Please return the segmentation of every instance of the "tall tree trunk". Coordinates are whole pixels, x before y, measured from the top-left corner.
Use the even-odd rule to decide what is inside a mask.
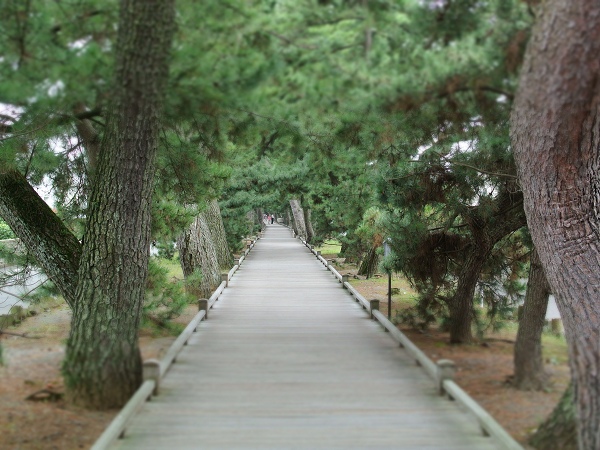
[[[297,198],[290,200],[290,205],[292,210],[294,221],[294,228],[297,234],[303,238],[307,240],[307,233],[306,226],[304,218],[304,212],[300,202]]]
[[[261,232],[263,229],[264,231],[265,225],[263,218],[263,210],[260,208],[258,208],[254,211],[256,211],[256,215],[257,223],[260,228]],[[254,233],[254,229],[252,232]]]
[[[511,137],[520,180],[525,196],[525,208],[531,233],[563,320],[570,353],[570,364],[573,378],[577,408],[579,449],[595,449],[600,448],[600,334],[600,232],[600,116],[600,4],[597,0],[546,0],[541,6],[541,11],[526,52],[519,87],[511,118]]]
[[[541,340],[550,291],[538,254],[534,247],[530,259],[530,268],[524,305],[522,315],[519,321],[519,326],[514,351],[514,377],[513,384],[517,389],[526,390],[543,390],[546,386],[548,376],[544,369]]]
[[[99,409],[120,407],[130,398],[141,382],[142,370],[138,341],[138,331],[147,275],[150,239],[150,210],[159,126],[158,117],[168,73],[168,58],[174,24],[174,6],[172,0],[122,0],[116,49],[116,80],[113,98],[114,103],[108,114],[106,130],[90,198],[87,224],[78,275],[78,283],[71,327],[63,369],[69,396],[78,404]]]
[[[314,229],[311,220],[312,212],[310,208],[305,208],[304,211],[304,216],[307,233],[307,242],[313,242],[315,235]]]
[[[206,220],[209,227],[219,266],[222,269],[228,269],[232,267],[233,263],[233,256],[228,244],[220,209],[217,200],[215,199],[209,202],[205,214]]]
[[[577,423],[575,411],[574,392],[573,385],[571,382],[553,411],[530,439],[529,443],[538,450],[575,450],[578,448],[577,441]]]
[[[181,266],[185,277],[189,278],[194,275],[200,275],[191,281],[191,288],[193,293],[201,297],[208,298],[220,283],[220,269],[217,256],[208,224],[206,218],[205,212],[201,212],[196,218],[190,227],[184,231],[178,240],[178,246]]]
[[[76,301],[76,293],[79,263],[81,254],[81,245],[78,240],[35,191],[22,174],[13,169],[0,169],[0,214],[34,257],[42,269],[55,284],[72,309]]]
[[[256,211],[254,209],[252,210],[251,210],[246,213],[246,217],[248,226],[248,231],[247,235],[253,235],[254,233],[255,227],[257,223],[256,215]]]

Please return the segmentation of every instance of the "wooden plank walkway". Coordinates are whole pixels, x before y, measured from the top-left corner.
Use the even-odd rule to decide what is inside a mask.
[[[145,404],[114,448],[123,449],[459,449],[498,449],[493,439],[482,436],[476,421],[452,402],[439,396],[433,382],[359,306],[314,256],[282,226],[271,225],[236,274],[223,294],[162,382],[160,395]]]

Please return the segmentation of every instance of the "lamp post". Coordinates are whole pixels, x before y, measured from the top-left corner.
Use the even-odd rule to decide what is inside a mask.
[[[392,321],[391,320],[391,299],[392,295],[391,280],[391,271],[389,268],[388,271],[388,320]],[[384,243],[384,257],[386,257],[390,255],[391,251],[391,249],[387,238]]]

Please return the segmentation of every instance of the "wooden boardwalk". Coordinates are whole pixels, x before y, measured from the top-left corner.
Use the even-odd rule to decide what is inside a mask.
[[[160,395],[147,402],[128,428],[126,436],[114,445],[119,449],[385,449],[497,449],[495,441],[482,435],[476,421],[452,402],[439,396],[433,382],[363,310],[309,251],[282,226],[272,225],[250,254],[210,313],[161,383]]]

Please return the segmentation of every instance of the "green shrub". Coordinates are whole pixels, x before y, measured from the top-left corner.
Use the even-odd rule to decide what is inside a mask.
[[[12,239],[16,238],[16,237],[12,230],[5,222],[0,219],[0,240],[8,239]]]

